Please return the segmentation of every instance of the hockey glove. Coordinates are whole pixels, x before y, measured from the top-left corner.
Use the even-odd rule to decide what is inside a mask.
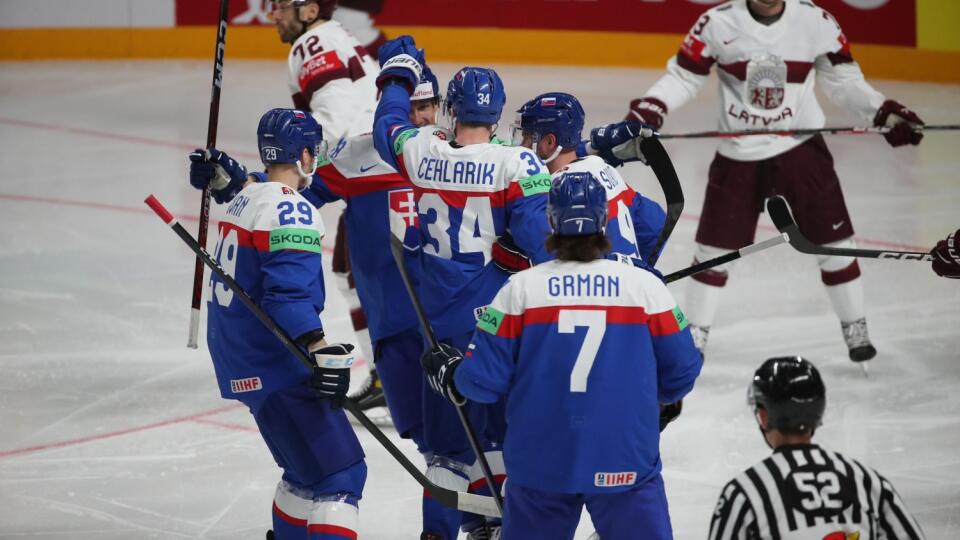
[[[492,262],[500,269],[510,274],[513,274],[531,267],[532,265],[528,256],[517,246],[509,233],[502,235],[492,247]]]
[[[682,407],[683,403],[681,399],[676,402],[669,404],[661,404],[660,406],[659,429],[662,433],[668,425],[679,417],[682,411]]]
[[[931,252],[933,259],[932,268],[939,276],[954,279],[960,279],[960,228],[956,232],[950,235],[944,240],[939,241],[935,248]]]
[[[456,390],[453,380],[455,371],[463,360],[463,355],[457,348],[440,342],[438,349],[429,349],[421,356],[421,362],[431,388],[446,399],[459,406],[466,402],[465,398]]]
[[[222,204],[231,201],[234,197],[243,187],[247,178],[247,171],[245,167],[224,153],[214,148],[208,149],[197,149],[189,155],[190,165],[189,177],[191,185],[198,189],[203,189],[209,185],[213,197],[216,202]]]
[[[591,130],[588,153],[596,153],[606,162],[612,166],[617,167],[629,162],[640,161],[646,164],[647,160],[643,155],[640,148],[640,144],[644,138],[652,137],[657,134],[652,127],[636,121],[626,121],[615,124],[611,124]]]
[[[658,99],[650,97],[645,97],[631,101],[630,106],[630,110],[625,118],[626,121],[638,121],[649,126],[655,130],[659,130],[661,128],[668,111],[666,105]]]
[[[403,35],[395,39],[386,42],[379,50],[379,57],[381,70],[376,80],[377,88],[381,90],[388,80],[398,80],[407,87],[410,94],[414,92],[421,79],[424,61],[424,50],[417,48],[412,37],[408,35]]]
[[[886,100],[877,111],[874,120],[874,127],[888,126],[892,129],[883,136],[892,147],[896,147],[908,144],[918,145],[923,137],[923,132],[914,129],[924,125],[923,121],[912,111],[902,104],[894,100]]]
[[[350,382],[350,369],[355,359],[353,344],[337,344],[327,345],[311,353],[315,363],[314,372],[310,383],[315,392],[320,398],[330,400],[333,408],[339,408],[346,397]]]

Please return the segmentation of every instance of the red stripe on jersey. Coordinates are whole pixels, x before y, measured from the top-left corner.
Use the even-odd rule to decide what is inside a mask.
[[[699,62],[692,59],[681,51],[677,55],[676,59],[679,66],[695,74],[704,76],[709,75],[710,69],[715,62],[715,59],[708,57],[703,57]]]
[[[450,207],[463,209],[466,205],[466,201],[472,197],[481,197],[489,199],[492,208],[497,208],[504,207],[509,196],[504,196],[510,189],[490,192],[472,192],[446,189],[424,188],[414,185],[414,190],[418,202],[423,194],[430,193],[436,194]],[[515,181],[511,186],[516,185]]]
[[[283,521],[291,525],[299,527],[307,527],[307,523],[308,523],[306,519],[301,519],[290,516],[282,511],[274,501],[273,506],[273,513]]]
[[[269,231],[250,231],[230,222],[222,221],[219,224],[221,232],[221,238],[226,236],[231,231],[236,231],[238,240],[238,247],[254,248],[258,251],[269,251]]]
[[[608,200],[608,221],[617,218],[619,211],[619,202],[621,201],[629,208],[635,196],[635,191],[628,187],[626,189],[612,199]]]
[[[851,52],[849,42],[842,32],[837,39],[840,45],[840,49],[832,53],[828,53],[827,57],[830,61],[832,65],[836,65],[846,63],[851,63],[854,61]]]
[[[469,484],[468,489],[468,493],[476,493],[482,489],[488,488],[488,486],[485,478],[481,478]],[[508,476],[505,474],[497,474],[492,476],[496,485],[502,485]]]
[[[322,534],[335,536],[346,539],[352,540],[356,540],[358,536],[356,532],[348,528],[327,524],[312,524],[308,526],[308,531],[311,535],[316,534]]]
[[[812,62],[792,61],[786,61],[787,73],[787,83],[803,83],[813,66]],[[747,61],[741,61],[728,64],[720,64],[719,68],[741,81],[745,81],[746,75]]]
[[[331,81],[343,78],[351,78],[350,70],[342,61],[336,51],[325,51],[304,62],[300,69],[298,82],[305,99],[309,102],[312,98],[313,94]]]
[[[511,339],[516,339],[521,335],[524,327],[537,324],[554,324],[558,322],[560,311],[565,310],[592,311],[607,311],[606,320],[607,324],[622,324],[647,325],[652,336],[661,336],[674,334],[680,331],[678,324],[672,310],[659,313],[648,314],[643,307],[631,306],[568,305],[531,308],[519,315],[505,314],[496,336]]]
[[[318,169],[317,173],[332,192],[343,198],[365,195],[370,193],[411,187],[409,182],[396,172],[348,178],[332,163],[327,163]]]

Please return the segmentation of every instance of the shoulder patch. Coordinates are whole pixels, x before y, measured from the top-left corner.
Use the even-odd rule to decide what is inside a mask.
[[[478,329],[485,331],[493,335],[497,335],[498,330],[502,323],[505,315],[497,309],[487,306],[483,313],[481,315],[477,325]]]
[[[403,149],[404,144],[411,138],[416,136],[418,134],[419,130],[415,128],[411,128],[403,131],[397,138],[394,143],[394,151],[396,155],[401,154]]]
[[[541,173],[518,180],[518,181],[524,196],[527,196],[549,192],[552,184],[550,173]]]
[[[319,232],[314,229],[292,228],[278,228],[270,231],[269,238],[269,251],[273,252],[283,250],[296,250],[317,253],[321,253],[321,240]]]
[[[677,323],[678,329],[681,331],[689,325],[688,321],[681,309],[677,305],[672,312],[674,317]]]

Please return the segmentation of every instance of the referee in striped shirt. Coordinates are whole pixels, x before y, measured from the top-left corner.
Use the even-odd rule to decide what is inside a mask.
[[[824,384],[817,369],[810,362],[799,357],[770,358],[756,371],[748,393],[748,399],[764,438],[773,451],[771,456],[735,477],[722,490],[713,515],[709,535],[710,540],[748,539],[827,540],[923,539],[924,535],[891,483],[871,468],[812,443],[814,432],[821,423],[826,401]]]

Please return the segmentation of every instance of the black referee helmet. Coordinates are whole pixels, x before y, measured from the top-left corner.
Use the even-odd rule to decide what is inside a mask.
[[[826,403],[824,384],[818,371],[812,363],[798,356],[791,357],[777,357],[766,360],[756,371],[748,391],[748,402],[755,410],[761,407],[766,410],[768,421],[768,429],[790,432],[814,431],[821,423]]]

